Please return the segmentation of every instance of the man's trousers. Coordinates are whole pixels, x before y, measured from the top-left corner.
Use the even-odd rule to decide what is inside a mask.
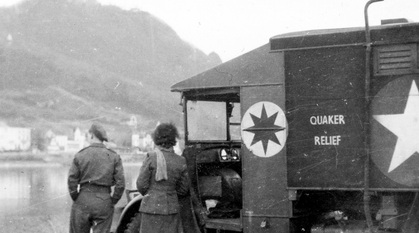
[[[70,233],[90,233],[90,229],[92,229],[94,233],[105,233],[109,232],[111,227],[114,209],[109,192],[95,192],[92,190],[82,189],[72,206],[70,218]]]

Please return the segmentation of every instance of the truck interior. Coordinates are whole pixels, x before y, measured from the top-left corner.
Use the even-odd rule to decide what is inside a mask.
[[[183,98],[183,104],[185,116],[185,146],[184,155],[188,162],[188,167],[195,197],[195,211],[201,213],[198,217],[205,221],[205,228],[201,230],[208,233],[212,229],[220,229],[232,231],[242,231],[240,221],[240,214],[242,206],[242,170],[240,148],[241,144],[240,131],[240,106],[239,89],[235,88],[222,89],[213,90],[209,89],[190,92],[185,92]]]

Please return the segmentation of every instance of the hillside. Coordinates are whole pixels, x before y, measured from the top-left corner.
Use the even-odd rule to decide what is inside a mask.
[[[93,119],[104,124],[115,138],[130,134],[130,129],[127,123],[132,115],[136,116],[141,130],[150,131],[158,121],[171,120],[181,124],[180,94],[170,92],[170,86],[175,83],[219,64],[221,60],[217,54],[207,55],[182,40],[168,25],[146,12],[138,11],[125,11],[113,6],[103,6],[93,0],[29,0],[15,7],[0,9],[0,109],[0,120],[12,126],[30,127],[39,132],[50,129],[58,133],[70,134],[74,127],[87,128]]]

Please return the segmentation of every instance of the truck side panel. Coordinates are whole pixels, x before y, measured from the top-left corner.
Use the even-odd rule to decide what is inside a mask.
[[[365,52],[362,46],[342,47],[287,51],[285,56],[286,82],[286,96],[287,118],[289,122],[289,134],[287,142],[287,156],[289,187],[322,189],[329,188],[363,188],[364,143],[365,131],[362,126],[365,119],[366,104],[364,100],[364,90]]]
[[[257,131],[252,134],[254,146],[260,145],[259,149],[255,148],[251,151],[246,146],[242,146],[243,172],[243,226],[244,232],[276,232],[288,232],[289,224],[289,217],[291,214],[291,203],[288,199],[286,165],[286,151],[284,147],[279,153],[264,157],[255,151],[262,149],[262,154],[270,150],[276,145],[275,140],[271,136],[266,134],[259,136]],[[258,104],[263,103],[261,108],[266,110],[266,115],[257,111],[253,113],[254,127],[258,125],[255,121],[259,118],[261,122],[267,118],[278,117],[276,112],[269,110],[270,104],[274,104],[280,108],[285,110],[285,89],[283,85],[271,85],[273,86],[242,87],[241,92],[242,113],[246,115],[249,109]],[[287,129],[285,124],[283,129],[277,132],[281,134]],[[277,79],[283,79],[282,73],[278,73]],[[263,149],[263,142],[267,146]],[[244,133],[241,137],[247,137]],[[270,137],[273,141],[268,141]]]

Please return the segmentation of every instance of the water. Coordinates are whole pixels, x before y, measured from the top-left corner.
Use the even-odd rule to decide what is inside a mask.
[[[29,163],[17,163],[4,163],[0,165],[0,232],[68,232],[69,217],[72,201],[68,193],[67,185],[68,165],[55,164]],[[126,183],[126,188],[135,189],[135,183],[141,164],[124,164]],[[118,204],[117,208],[126,204],[125,195]]]

